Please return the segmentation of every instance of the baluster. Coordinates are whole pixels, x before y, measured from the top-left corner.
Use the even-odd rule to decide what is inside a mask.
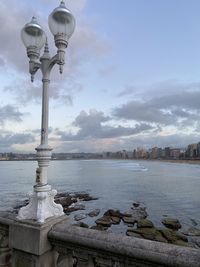
[[[8,229],[4,229],[0,227],[0,266],[3,267],[11,267],[11,250],[9,249],[8,242]]]

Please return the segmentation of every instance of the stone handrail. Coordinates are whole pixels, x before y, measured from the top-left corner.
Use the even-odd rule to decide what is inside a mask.
[[[151,267],[155,266],[187,267],[200,267],[200,252],[198,249],[183,247],[147,240],[104,232],[63,224],[56,224],[49,233],[48,237],[55,250],[59,253],[59,256],[57,266],[76,267],[96,267],[94,266],[103,267],[141,267],[146,266]]]

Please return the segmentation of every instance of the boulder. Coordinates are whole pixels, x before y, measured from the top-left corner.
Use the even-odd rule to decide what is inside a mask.
[[[133,202],[133,206],[135,207],[139,207],[140,206],[140,202]]]
[[[162,234],[164,238],[166,238],[169,243],[177,244],[178,239],[180,241],[186,242],[187,244],[188,240],[187,237],[180,233],[171,229],[166,229],[167,228],[163,229],[159,229],[160,233]]]
[[[141,237],[142,238],[156,241],[163,242],[167,243],[167,241],[162,235],[156,228],[143,228],[133,229],[129,228],[127,231],[127,234],[130,236],[135,236],[135,234],[138,236],[140,235]],[[134,234],[131,234],[132,231]]]
[[[105,227],[99,224],[97,225],[93,225],[95,226],[90,227],[90,229],[102,231],[106,231],[108,228],[109,227]]]
[[[121,218],[119,217],[111,216],[110,219],[111,217],[112,224],[119,224],[121,222]]]
[[[106,227],[110,227],[112,223],[111,217],[107,216],[103,215],[105,216],[103,216],[95,221],[95,222],[97,225],[101,225]]]
[[[137,222],[134,217],[131,216],[129,217],[124,216],[122,219],[124,223],[129,224],[133,224],[133,225]]]
[[[195,227],[190,227],[190,228],[184,231],[183,234],[184,234],[188,236],[200,236],[200,229],[199,229]]]
[[[88,216],[93,217],[95,217],[99,215],[100,211],[100,209],[96,209],[88,213]]]
[[[77,213],[74,217],[74,220],[79,221],[84,219],[88,216],[86,214],[82,213],[78,214]]]
[[[146,218],[148,215],[146,211],[146,208],[140,208],[142,207],[134,208],[134,207],[124,213],[122,215],[122,220],[124,216],[125,217],[131,217],[135,219],[133,220],[137,222],[139,221]]]
[[[135,237],[138,238],[144,238],[138,233],[134,233],[136,232],[130,231],[132,230],[128,228],[127,232],[126,230],[126,235],[129,236]]]
[[[138,221],[137,226],[137,228],[153,228],[154,226],[152,222],[150,220],[146,219],[141,219],[143,220]]]
[[[166,218],[162,220],[162,224],[166,226],[164,227],[166,227],[173,230],[177,230],[181,228],[181,224],[180,224],[179,220],[172,218]]]
[[[107,210],[104,214],[105,216],[116,217],[121,218],[122,216],[121,212],[118,210],[111,209]]]

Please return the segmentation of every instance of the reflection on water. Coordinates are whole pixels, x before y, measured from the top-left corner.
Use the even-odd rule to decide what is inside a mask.
[[[52,161],[49,170],[49,183],[59,191],[88,191],[93,195],[98,196],[99,200],[86,203],[88,209],[97,208],[101,208],[102,212],[110,208],[117,208],[123,211],[129,209],[133,201],[139,201],[145,203],[151,219],[158,224],[163,215],[168,215],[178,218],[187,225],[191,224],[191,219],[196,220],[200,225],[200,165],[185,164],[161,162],[118,160],[70,160],[68,161]],[[17,200],[25,198],[27,192],[31,191],[35,178],[36,162],[24,161],[20,162],[0,162],[0,209],[5,210],[16,204]]]

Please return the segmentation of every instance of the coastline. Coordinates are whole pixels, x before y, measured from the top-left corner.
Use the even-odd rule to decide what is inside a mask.
[[[107,158],[103,159],[97,158],[70,158],[66,159],[51,159],[51,161],[61,161],[78,160],[120,160],[137,161],[148,161],[163,162],[187,164],[200,164],[200,159],[127,159]],[[37,159],[0,159],[0,162],[11,161],[37,161]]]

